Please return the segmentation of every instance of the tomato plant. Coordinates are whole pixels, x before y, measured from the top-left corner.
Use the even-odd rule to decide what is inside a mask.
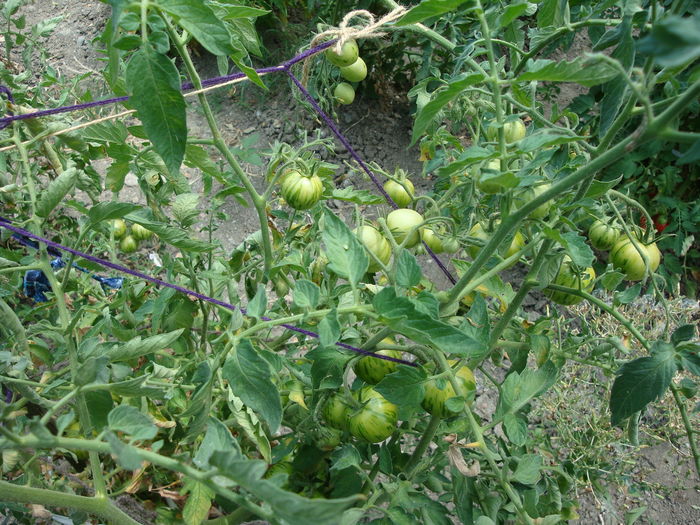
[[[656,442],[668,427],[675,447],[700,471],[691,418],[697,401],[698,335],[693,313],[671,309],[668,299],[692,287],[700,228],[697,188],[698,49],[688,41],[700,19],[684,2],[447,2],[425,0],[406,10],[386,0],[371,4],[378,12],[347,12],[346,3],[274,4],[270,10],[212,1],[111,2],[112,16],[95,39],[104,69],[99,76],[69,78],[70,67],[57,73],[43,40],[62,21],[53,17],[34,24],[28,10],[41,4],[15,0],[0,9],[0,29],[5,53],[0,63],[0,437],[0,515],[30,524],[50,506],[57,519],[134,524],[122,504],[157,514],[156,523],[365,523],[558,523],[576,519],[577,494],[611,485],[625,464],[614,454]],[[233,82],[260,122],[246,123],[212,91]],[[346,111],[336,123],[337,103],[352,104],[356,91],[349,82],[363,82],[363,112]],[[570,388],[583,366],[595,380],[595,387]],[[663,404],[664,424],[647,433],[656,403]],[[546,418],[557,392],[557,408],[573,417]],[[225,76],[201,78],[211,60]],[[262,28],[280,44],[265,50]],[[588,466],[588,455],[616,456]],[[127,103],[127,113],[107,107]],[[574,431],[579,416],[587,432]]]

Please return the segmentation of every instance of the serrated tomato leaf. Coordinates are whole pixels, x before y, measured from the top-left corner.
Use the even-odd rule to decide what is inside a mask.
[[[669,343],[656,341],[653,347],[653,355],[639,358],[626,363],[619,369],[611,391],[610,401],[611,419],[611,425],[617,425],[635,413],[640,411],[650,403],[660,398],[667,390],[676,371],[676,364],[673,346]]]

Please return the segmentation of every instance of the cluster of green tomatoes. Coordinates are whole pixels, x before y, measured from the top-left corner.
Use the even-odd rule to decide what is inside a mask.
[[[129,226],[123,219],[116,219],[111,222],[112,227],[112,231],[115,239],[119,240],[119,248],[124,253],[132,253],[137,250],[140,242],[147,240],[153,236],[153,232],[142,226],[135,223]]]
[[[337,84],[334,90],[334,97],[339,103],[347,105],[353,103],[355,96],[355,90],[349,82],[353,83],[360,82],[366,78],[367,74],[367,67],[364,61],[359,55],[359,51],[358,46],[355,40],[349,40],[342,45],[340,53],[337,52],[335,45],[326,50],[325,55],[329,62],[338,67],[340,71],[340,75],[348,82],[341,82]]]
[[[395,371],[398,365],[394,362],[370,357],[363,357],[354,364],[353,369],[356,375],[367,384],[354,392],[342,391],[330,397],[323,409],[324,418],[330,427],[343,431],[347,431],[355,438],[372,443],[378,443],[390,437],[398,427],[398,407],[387,400],[372,386],[378,383],[387,375]],[[451,383],[442,378],[434,378],[425,383],[425,394],[421,406],[432,415],[440,417],[449,417],[458,414],[448,407],[448,400],[457,396]],[[470,399],[475,392],[476,384],[472,371],[464,365],[455,372],[457,380]],[[380,350],[375,353],[401,359],[402,353],[398,350]],[[393,339],[387,338],[381,342],[391,347],[397,345]]]

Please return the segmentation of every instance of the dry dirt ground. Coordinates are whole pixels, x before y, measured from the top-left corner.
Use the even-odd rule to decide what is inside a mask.
[[[648,508],[636,523],[663,525],[685,525],[700,523],[700,482],[690,466],[686,446],[648,443],[632,456],[635,466],[629,479],[607,484],[608,496],[603,496],[582,485],[579,489],[581,503],[579,523],[609,525],[626,522],[625,512],[642,505]],[[110,14],[109,6],[101,2],[86,0],[64,1],[36,0],[23,7],[29,25],[57,16],[64,18],[44,44],[50,52],[49,64],[66,76],[94,73],[88,80],[94,86],[100,86],[101,55],[95,50],[93,39],[98,36]],[[211,97],[216,103],[217,115],[228,144],[235,146],[246,137],[257,135],[260,148],[264,149],[274,140],[296,141],[298,129],[325,129],[317,120],[290,103],[288,87],[278,83],[276,92],[266,95],[245,88],[242,94],[219,94]],[[340,113],[341,127],[363,158],[377,162],[390,171],[397,165],[413,173],[421,173],[417,150],[408,148],[411,120],[405,108],[379,114],[372,104],[360,100]],[[259,227],[253,210],[233,204],[226,210],[233,219],[219,228],[217,234],[225,249],[230,249]],[[208,137],[206,123],[195,107],[187,114],[191,136]],[[120,197],[127,201],[138,199],[138,189],[131,180]],[[482,396],[477,403],[477,410],[487,413],[491,410],[496,400]],[[215,65],[205,61],[200,63],[203,77],[215,76]],[[576,94],[576,89],[564,86],[562,96],[569,99]],[[426,273],[438,279],[437,269],[427,266]],[[349,157],[346,152],[335,159],[340,164]],[[535,300],[529,306],[535,309],[542,306]]]

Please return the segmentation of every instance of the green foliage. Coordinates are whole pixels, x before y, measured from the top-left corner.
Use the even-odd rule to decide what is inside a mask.
[[[360,184],[335,188],[337,165],[321,160],[335,151],[331,140],[306,136],[296,145],[275,143],[264,153],[253,134],[234,147],[225,142],[206,97],[200,99],[210,130],[203,138],[188,130],[182,81],[201,82],[190,49],[213,54],[223,75],[232,63],[262,87],[251,60],[265,55],[255,23],[290,29],[290,18],[321,23],[303,36],[339,21],[350,6],[340,3],[270,1],[262,8],[219,1],[156,0],[136,4],[113,0],[111,23],[104,28],[105,78],[113,93],[126,94],[139,122],[102,121],[60,135],[68,123],[56,117],[18,122],[0,131],[0,198],[14,223],[42,236],[144,273],[125,277],[122,287],[100,286],[105,267],[65,255],[66,266],[53,268],[45,250],[26,247],[2,230],[0,237],[0,401],[3,511],[25,518],[15,501],[70,507],[114,523],[132,522],[111,500],[121,491],[156,504],[162,522],[207,523],[212,508],[228,522],[254,519],[294,524],[317,523],[555,523],[575,519],[575,484],[593,470],[566,462],[549,440],[568,429],[548,428],[532,414],[564,377],[571,360],[588,365],[612,378],[595,392],[610,401],[586,439],[625,423],[634,444],[641,414],[672,395],[699,466],[687,412],[697,401],[700,364],[696,326],[667,311],[652,337],[630,313],[643,296],[662,302],[680,281],[693,294],[689,275],[698,268],[697,139],[698,94],[696,13],[630,2],[423,1],[415,5],[380,39],[358,39],[369,73],[357,95],[407,95],[414,121],[410,142],[420,145],[422,172],[406,179],[415,194],[405,201],[415,237],[452,245],[440,261],[459,277],[452,287],[428,270],[424,248],[393,238],[404,225],[388,219],[384,199]],[[16,105],[2,104],[3,115],[92,99],[46,64],[40,40],[60,23],[56,18],[28,27],[15,0],[0,9],[7,60],[43,64],[35,87],[9,63],[0,64],[0,81],[13,91]],[[657,242],[665,251],[660,271],[631,286],[586,239],[594,220],[611,221],[645,246]],[[537,313],[522,309],[531,291],[556,292],[595,306],[614,322],[614,336],[576,325],[568,309],[551,304]],[[342,73],[320,56],[309,58],[309,89],[327,109]],[[236,218],[237,206],[253,206],[259,223],[234,250],[224,250],[216,233],[221,225]],[[556,278],[565,255],[574,271],[595,266],[598,290]],[[406,361],[385,367],[371,388],[357,363],[384,356]],[[295,203],[288,187],[291,172],[313,179],[312,197]],[[354,231],[371,226],[385,264],[376,266]],[[37,457],[50,464],[68,458],[70,477],[37,470]],[[90,479],[95,497],[77,497],[63,479]],[[136,178],[140,205],[122,201],[128,174]],[[572,44],[586,30],[594,53],[580,54]],[[182,499],[146,490],[145,486],[175,487]],[[372,166],[376,173],[401,180],[396,166]],[[493,399],[496,408],[473,408],[474,394]],[[134,254],[119,253],[124,239],[134,239]],[[44,285],[48,301],[39,303],[32,286]],[[516,279],[502,271],[517,264],[525,277]],[[192,296],[162,285],[163,281],[197,292]],[[576,90],[573,100],[558,97],[563,88]],[[380,354],[360,357],[353,347]],[[662,255],[644,247],[647,259]],[[139,279],[156,273],[160,282]]]

